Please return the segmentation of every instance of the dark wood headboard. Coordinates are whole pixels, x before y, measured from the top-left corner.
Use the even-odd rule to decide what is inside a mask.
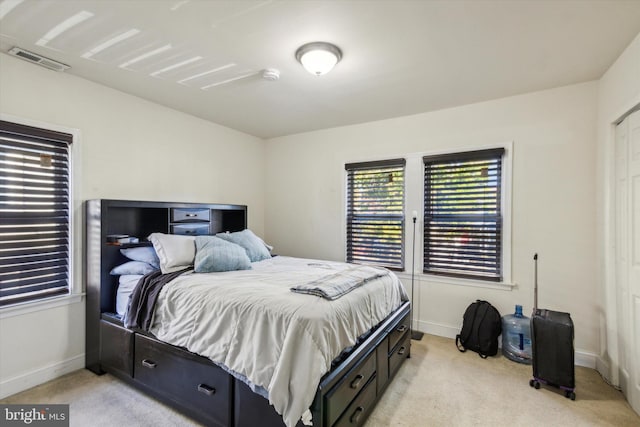
[[[115,200],[99,199],[85,201],[85,236],[86,240],[85,261],[86,304],[86,366],[89,367],[99,362],[99,322],[103,314],[114,313],[117,284],[117,277],[109,274],[113,267],[128,260],[119,251],[123,248],[150,245],[146,238],[152,233],[157,232],[172,234],[199,235],[210,235],[226,231],[240,231],[247,227],[247,206],[241,205]],[[121,243],[108,241],[110,236],[125,235],[137,238],[139,243]]]

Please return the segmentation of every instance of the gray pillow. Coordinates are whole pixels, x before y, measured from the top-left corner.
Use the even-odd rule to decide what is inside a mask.
[[[245,249],[249,258],[253,262],[259,261],[270,258],[272,257],[264,241],[257,236],[249,229],[246,229],[242,231],[230,233],[221,233],[216,235],[216,236],[241,246]]]
[[[238,245],[213,236],[196,236],[195,240],[196,248],[196,254],[194,264],[196,273],[220,272],[251,269],[251,262],[244,248]]]
[[[113,268],[110,272],[111,275],[144,275],[152,272],[159,269],[147,263],[139,261],[130,261],[123,264],[117,266]]]
[[[120,251],[123,255],[131,260],[136,261],[141,261],[149,264],[153,266],[157,269],[161,268],[160,267],[160,261],[153,247],[154,246],[140,246],[142,247],[137,247],[122,249]]]

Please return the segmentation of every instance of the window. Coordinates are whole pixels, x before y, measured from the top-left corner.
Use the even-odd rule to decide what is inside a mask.
[[[72,135],[0,120],[0,307],[69,293],[70,195],[69,153]]]
[[[502,169],[504,148],[494,149],[424,157],[424,258],[423,271],[426,273],[501,282],[503,273],[502,268]]]
[[[404,194],[405,162],[404,158],[372,162],[356,163],[344,165],[347,172],[347,262],[378,265],[400,270],[404,270]]]

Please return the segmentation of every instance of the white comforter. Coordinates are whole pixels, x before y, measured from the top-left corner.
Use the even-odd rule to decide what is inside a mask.
[[[393,273],[371,281],[334,301],[292,292],[291,287],[346,268],[349,264],[284,257],[280,256],[252,264],[252,270],[217,273],[191,273],[182,275],[164,287],[158,298],[151,331],[159,339],[204,356],[238,374],[242,375],[252,384],[267,390],[270,403],[283,418],[287,426],[293,427],[301,417],[308,424],[311,419],[310,407],[321,377],[331,368],[331,362],[344,349],[355,344],[358,337],[380,322],[408,298],[400,281]]]

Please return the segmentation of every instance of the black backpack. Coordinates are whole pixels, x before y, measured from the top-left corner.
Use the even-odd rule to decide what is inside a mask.
[[[501,317],[497,309],[486,301],[479,300],[469,305],[464,314],[463,319],[463,326],[460,334],[456,336],[456,345],[460,352],[464,352],[470,350],[477,352],[483,358],[496,355],[498,350],[498,338],[502,331]]]

